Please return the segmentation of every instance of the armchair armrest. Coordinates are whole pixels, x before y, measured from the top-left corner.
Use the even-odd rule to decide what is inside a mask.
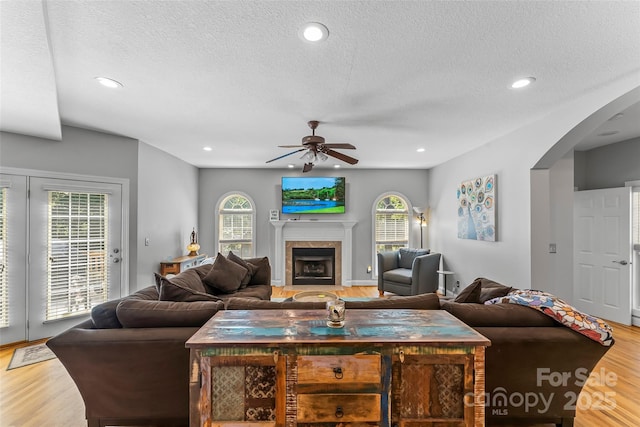
[[[439,270],[440,264],[441,254],[437,253],[430,253],[430,254],[418,256],[414,259],[412,267],[412,279],[411,283],[412,289],[411,295],[415,295],[427,293],[432,293],[437,291],[439,284],[439,276],[437,272]]]
[[[398,263],[399,259],[397,251],[388,251],[386,252],[379,252],[377,255],[377,266],[378,288],[381,292],[384,289],[383,284],[383,272],[398,268]]]

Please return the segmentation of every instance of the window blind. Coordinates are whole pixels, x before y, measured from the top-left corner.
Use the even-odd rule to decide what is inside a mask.
[[[5,327],[9,326],[8,286],[8,262],[7,253],[8,247],[7,234],[7,188],[3,186],[0,189],[0,327]]]
[[[228,196],[221,204],[219,212],[219,234],[218,249],[220,253],[227,254],[230,250],[242,257],[249,257],[253,255],[253,241],[254,237],[253,228],[253,217],[254,213],[251,202],[246,198],[238,194]]]
[[[108,257],[108,194],[59,191],[48,191],[48,282],[46,320],[54,320],[68,316],[88,313],[92,307],[107,300],[109,280]]]

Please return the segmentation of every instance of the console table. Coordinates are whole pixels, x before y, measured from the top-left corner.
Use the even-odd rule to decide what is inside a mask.
[[[445,311],[437,310],[379,310],[359,309],[347,311],[345,328],[337,329],[326,327],[324,310],[232,310],[219,312],[185,343],[191,354],[190,395],[190,426],[303,426],[321,423],[367,423],[382,426],[441,423],[451,426],[484,426],[484,353],[490,341]]]
[[[162,261],[160,264],[160,274],[164,276],[168,274],[178,274],[183,271],[189,268],[197,265],[201,262],[205,260],[207,256],[206,254],[199,254],[201,255],[189,256],[190,255],[178,257],[168,261]]]

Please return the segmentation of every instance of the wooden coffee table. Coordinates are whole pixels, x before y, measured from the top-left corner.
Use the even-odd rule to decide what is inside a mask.
[[[445,311],[439,310],[359,310],[348,310],[344,329],[326,327],[324,310],[234,310],[217,312],[185,345],[191,350],[191,426],[250,425],[291,426],[318,423],[372,423],[383,426],[410,424],[446,423],[457,426],[484,426],[484,353],[490,341]]]

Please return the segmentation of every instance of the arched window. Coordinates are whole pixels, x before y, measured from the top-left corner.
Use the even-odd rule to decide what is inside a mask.
[[[218,213],[219,213],[218,228],[218,251],[226,256],[230,250],[237,255],[244,258],[254,257],[255,253],[255,215],[254,204],[247,195],[236,193],[224,195],[219,204]]]
[[[390,251],[409,246],[409,204],[404,197],[398,194],[391,193],[382,195],[375,203],[373,223],[374,222],[375,253],[385,251]]]

